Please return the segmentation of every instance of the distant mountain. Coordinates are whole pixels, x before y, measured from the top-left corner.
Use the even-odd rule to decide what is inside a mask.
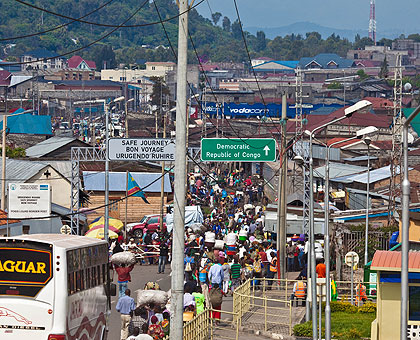
[[[299,34],[303,36],[308,32],[317,32],[321,34],[322,38],[326,38],[332,35],[333,33],[340,36],[342,38],[346,38],[350,40],[350,41],[354,41],[355,36],[358,34],[363,37],[368,35],[367,29],[365,30],[360,30],[340,29],[328,27],[313,23],[309,22],[298,22],[287,26],[263,28],[265,27],[245,27],[246,30],[251,33],[255,35],[257,31],[264,31],[268,39],[273,39],[277,36],[282,36],[291,35],[292,33],[296,35]],[[391,30],[379,32],[377,34],[378,39],[385,37],[391,39],[399,37],[401,33],[406,33],[399,30],[395,29]]]

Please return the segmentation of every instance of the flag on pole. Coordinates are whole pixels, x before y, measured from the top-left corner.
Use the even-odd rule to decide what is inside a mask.
[[[147,200],[147,199],[144,192],[137,183],[132,176],[131,173],[128,173],[128,179],[127,188],[128,188],[127,192],[128,196],[133,197],[141,197],[145,203],[150,204]]]

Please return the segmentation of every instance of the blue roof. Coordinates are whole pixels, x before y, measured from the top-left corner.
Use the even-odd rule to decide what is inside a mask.
[[[320,68],[325,69],[332,68],[327,65],[332,61],[338,66],[335,68],[347,68],[352,67],[354,61],[340,57],[339,55],[331,53],[322,53],[320,54],[319,54],[314,57],[305,57],[300,59],[299,63],[298,63],[301,68],[307,68],[308,64],[312,62],[318,63],[319,67]]]
[[[271,63],[275,63],[286,67],[295,69],[298,66],[299,62],[300,61],[267,61],[265,62],[254,66],[254,68],[259,69],[266,69],[264,66]],[[271,68],[266,68],[269,69]]]
[[[130,172],[134,179],[145,192],[161,192],[161,173],[150,173]],[[105,172],[83,171],[84,187],[86,191],[105,191]],[[126,172],[109,172],[109,190],[112,192],[126,192]],[[166,173],[164,177],[164,191],[167,193],[172,191],[168,173]]]
[[[328,115],[337,110],[337,107],[320,107],[310,112],[311,115]]]
[[[34,115],[30,113],[23,114],[14,116],[12,115],[7,118],[7,128],[11,134],[22,134],[45,135],[52,135],[52,131],[51,116],[45,115]],[[0,129],[3,129],[3,119],[1,116],[0,121]],[[19,113],[25,111],[22,109],[18,109],[13,113]]]

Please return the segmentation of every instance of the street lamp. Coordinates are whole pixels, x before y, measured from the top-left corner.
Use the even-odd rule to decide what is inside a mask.
[[[408,294],[408,271],[409,249],[409,211],[410,189],[410,184],[408,174],[408,126],[420,112],[420,106],[418,106],[405,121],[403,125],[403,170],[402,195],[402,222],[401,239],[402,243],[401,260],[401,299],[400,332],[400,340],[407,340],[407,316]]]
[[[331,340],[331,309],[330,304],[331,292],[330,269],[330,255],[329,224],[329,160],[330,150],[333,146],[353,140],[377,132],[378,130],[375,126],[370,126],[357,131],[355,136],[339,141],[335,142],[328,146],[326,156],[325,180],[324,201],[324,210],[325,208],[324,223],[325,228],[324,235],[325,256],[326,274],[326,295],[325,318],[325,340]],[[369,137],[365,137],[365,143],[366,139],[370,139]]]
[[[109,239],[109,160],[107,156],[105,158],[105,209],[104,218],[105,222],[104,229],[104,238],[108,243]],[[106,126],[105,133],[105,142],[106,148],[108,148],[109,134],[109,118],[110,104],[118,102],[124,100],[125,98],[123,95],[107,103],[104,99],[105,109],[105,122]]]
[[[367,265],[368,261],[368,238],[369,220],[369,216],[370,194],[370,159],[369,148],[371,141],[370,137],[365,137],[364,141],[367,146],[367,154],[368,158],[367,163],[367,185],[366,192],[367,190],[366,199],[366,215],[365,236],[365,241],[364,260],[364,264]]]
[[[313,152],[312,150],[313,138],[317,132],[328,126],[339,122],[347,118],[351,117],[351,115],[357,112],[367,112],[373,104],[366,100],[362,100],[344,110],[344,115],[315,128],[311,131],[306,130],[305,133],[309,135],[310,139],[309,152],[309,167],[310,177],[309,181],[310,185],[309,224],[309,228],[310,256],[308,256],[308,261],[310,265],[311,286],[312,308],[312,319],[313,339],[317,340],[317,316],[316,293],[316,282],[315,247],[314,224],[314,216],[313,170]],[[307,293],[307,301],[309,295]],[[306,304],[310,304],[308,300]]]

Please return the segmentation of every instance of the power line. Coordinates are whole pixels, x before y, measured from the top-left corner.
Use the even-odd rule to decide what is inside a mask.
[[[47,30],[25,35],[12,37],[6,38],[1,38],[0,41],[4,41],[21,39],[35,36],[44,34],[49,32],[54,31],[69,25],[94,13],[98,11],[114,1],[115,0],[111,0],[90,12],[76,19],[64,24],[51,28]]]
[[[262,149],[266,146],[264,145],[261,147],[256,147],[248,144],[245,139],[238,134],[238,133],[232,126],[228,120],[226,120],[226,121],[233,132],[237,135],[240,140],[249,146],[254,149]],[[164,24],[162,20],[160,22],[164,31],[169,44],[173,54],[176,58],[176,53],[172,43],[170,39]],[[195,47],[194,41],[193,41],[190,33],[188,32],[189,37],[194,50],[198,61],[202,69],[202,64],[199,58],[198,53]],[[160,19],[162,19],[160,13],[160,12],[156,3],[156,1],[153,1],[156,11]],[[220,104],[212,88],[210,86],[210,89],[217,103]],[[218,127],[214,125],[214,124],[209,117],[210,123],[220,132],[221,132],[219,128]],[[193,93],[192,86],[188,81],[187,83],[191,91]],[[210,83],[206,74],[204,73],[205,78],[207,83],[210,84]],[[199,102],[201,111],[202,111],[202,102],[198,99],[196,100]],[[208,117],[207,113],[205,111],[204,114]],[[227,137],[227,139],[232,139],[228,137]],[[268,145],[269,141],[267,144]]]
[[[103,36],[96,40],[84,46],[57,56],[39,59],[36,61],[44,61],[59,58],[85,49],[89,47],[106,38],[123,26],[123,25],[135,16],[148,2],[148,0],[146,0],[133,14],[120,25],[115,28]],[[8,65],[15,65],[30,64],[36,62],[34,61],[29,61],[25,62],[13,63],[8,63]],[[17,1],[21,1],[19,0],[14,0]]]
[[[94,211],[113,205],[130,197],[136,194],[135,192],[134,194],[126,195],[107,204],[105,204],[89,209],[87,209],[81,212],[80,211],[74,212],[67,214],[52,214],[48,216],[39,217],[35,218],[11,218],[3,217],[5,218],[0,217],[0,220],[18,220],[22,221],[27,220],[39,220],[52,218],[57,217],[68,217],[80,214],[83,214]],[[169,169],[165,170],[166,171],[154,180],[141,188],[142,191],[149,187],[153,184],[161,179],[164,179],[164,177],[167,173],[171,172],[174,167],[175,166],[171,166]]]
[[[143,24],[129,25],[125,25],[126,21],[121,25],[117,25],[97,23],[83,20],[76,18],[71,17],[42,8],[32,4],[26,2],[22,0],[13,0],[30,7],[56,16],[75,21],[96,26],[109,27],[123,28],[127,28],[142,27],[155,25],[160,23],[160,21],[147,23]],[[206,0],[202,0],[184,12],[163,20],[165,22],[170,21],[177,18],[182,15],[196,7]],[[145,2],[149,4],[149,1]]]
[[[87,48],[103,40],[119,29],[119,28],[128,27],[123,25],[134,17],[150,0],[146,0],[133,14],[120,25],[116,26],[112,25],[109,27],[116,27],[108,33],[96,40],[84,46],[62,54],[52,57],[38,59],[37,61],[18,62],[14,63],[8,63],[9,66],[14,65],[18,65],[29,64],[41,61],[45,61],[62,57],[78,52]],[[187,10],[189,11],[195,7],[202,3],[205,0],[202,0],[192,7]],[[157,24],[161,22],[157,22],[148,24],[148,25]],[[70,20],[75,20],[75,18],[70,18]],[[20,0],[16,0],[14,1],[23,2]],[[183,13],[177,15],[177,17],[183,14]],[[166,19],[167,22],[170,19]],[[138,26],[132,26],[135,27],[140,27]]]
[[[260,94],[261,98],[263,104],[267,111],[267,106],[258,80],[255,71],[256,70],[252,67],[252,63],[248,46],[243,29],[242,24],[240,17],[239,11],[238,9],[236,0],[232,0],[234,1],[235,8],[237,15],[239,26],[241,30],[241,34],[243,39],[244,44],[247,54],[251,69],[256,82],[257,87]],[[277,125],[274,125],[279,133],[281,134],[281,132]],[[268,116],[271,121],[273,121],[271,117],[269,116]]]

